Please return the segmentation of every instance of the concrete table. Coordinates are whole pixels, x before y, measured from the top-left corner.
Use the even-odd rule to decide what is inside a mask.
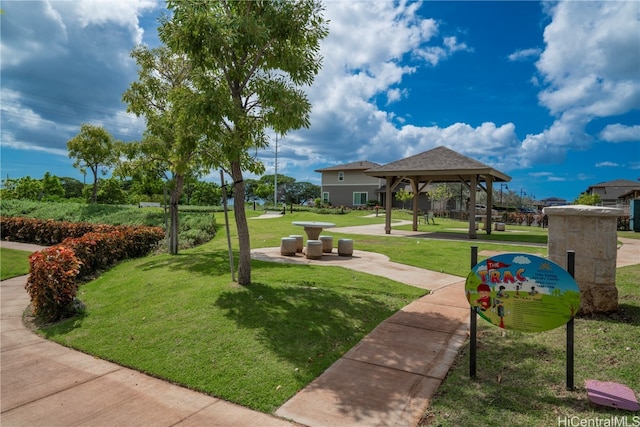
[[[298,226],[302,226],[307,236],[308,240],[318,240],[319,236],[323,229],[335,227],[334,223],[325,222],[307,221],[296,221],[291,224]]]

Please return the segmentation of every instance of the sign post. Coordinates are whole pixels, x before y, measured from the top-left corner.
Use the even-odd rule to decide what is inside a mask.
[[[477,345],[477,321],[476,308],[472,306],[470,308],[470,375],[471,379],[476,379],[476,375]],[[477,263],[478,246],[471,246],[471,266],[472,270],[476,265]]]
[[[538,332],[550,330],[567,324],[567,389],[573,389],[573,318],[580,306],[580,290],[573,277],[573,269],[575,253],[570,250],[568,257],[569,272],[553,262],[535,255],[520,253],[511,253],[493,256],[477,264],[477,247],[472,247],[472,269],[466,280],[465,289],[466,297],[471,307],[470,330],[470,378],[476,378],[476,314],[499,328],[530,332]]]

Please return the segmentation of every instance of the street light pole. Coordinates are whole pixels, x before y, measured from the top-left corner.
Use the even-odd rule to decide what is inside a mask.
[[[508,190],[508,185],[501,183],[500,186],[500,206],[503,207],[503,187]]]

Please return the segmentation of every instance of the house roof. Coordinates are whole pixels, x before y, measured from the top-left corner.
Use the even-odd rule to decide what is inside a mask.
[[[340,171],[349,170],[366,170],[375,167],[379,166],[379,164],[365,160],[361,161],[358,161],[350,163],[338,165],[320,169],[315,170],[315,172]]]
[[[623,179],[618,179],[610,181],[603,182],[590,186],[589,189],[593,188],[616,187],[636,187],[639,185],[638,181],[635,181]]]
[[[640,197],[640,187],[636,187],[630,189],[624,193],[618,196],[622,199],[627,199],[636,198]]]
[[[413,156],[386,164],[374,167],[365,171],[366,175],[382,178],[386,178],[390,176],[407,176],[416,177],[424,181],[459,181],[461,176],[479,175],[492,176],[494,181],[503,182],[511,181],[511,177],[485,164],[456,152],[444,146],[440,146]]]
[[[611,180],[613,181],[602,182],[598,184],[590,186],[587,190],[587,193],[591,194],[593,189],[604,189],[604,193],[606,194],[606,199],[602,194],[601,198],[608,200],[614,200],[620,198],[631,190],[638,188],[639,182],[635,181],[623,179]]]

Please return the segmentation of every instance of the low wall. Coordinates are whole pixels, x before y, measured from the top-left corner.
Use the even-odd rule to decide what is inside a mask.
[[[621,209],[581,205],[563,206],[547,207],[542,210],[549,217],[549,229],[548,248],[550,260],[566,268],[567,251],[571,250],[575,251],[575,279],[581,289],[581,313],[594,313],[616,311],[618,307],[618,292],[615,284],[617,252],[617,219],[622,213]]]

